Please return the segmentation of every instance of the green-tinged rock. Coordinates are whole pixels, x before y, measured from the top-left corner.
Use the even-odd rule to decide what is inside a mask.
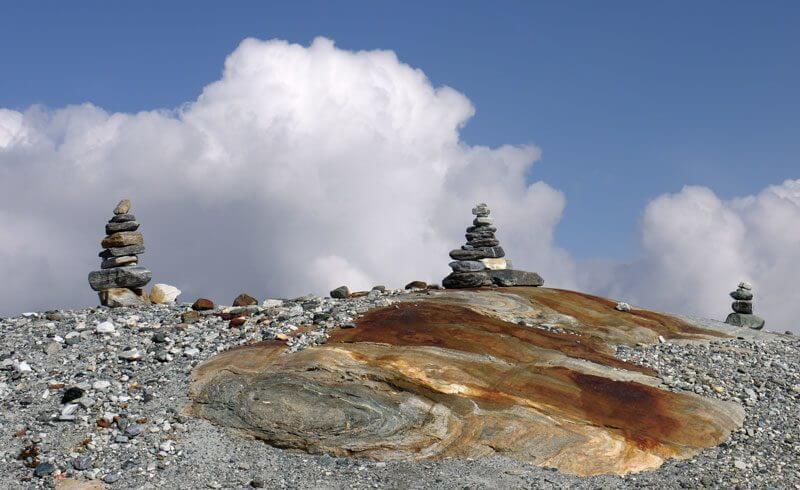
[[[756,330],[761,330],[765,324],[765,320],[756,315],[739,313],[730,313],[726,319],[725,323],[736,326],[750,328]]]

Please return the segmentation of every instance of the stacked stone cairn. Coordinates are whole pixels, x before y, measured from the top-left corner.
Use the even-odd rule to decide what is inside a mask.
[[[474,216],[473,225],[466,229],[466,243],[460,249],[456,249],[450,252],[450,257],[455,260],[449,264],[453,272],[442,281],[442,285],[447,289],[470,288],[493,285],[502,286],[541,286],[545,281],[536,273],[512,269],[512,262],[505,258],[505,250],[500,246],[495,234],[497,228],[493,226],[489,207],[484,203],[479,203],[471,210]]]
[[[149,303],[143,287],[150,281],[152,274],[150,270],[138,265],[138,256],[145,251],[142,234],[138,231],[139,224],[130,212],[131,202],[124,198],[114,209],[113,216],[105,226],[106,236],[100,244],[104,249],[98,255],[102,259],[100,270],[92,271],[88,277],[91,288],[98,292],[101,304],[105,306],[132,306]]]
[[[754,293],[750,284],[746,282],[740,282],[737,289],[729,294],[735,300],[732,304],[733,313],[729,314],[724,323],[741,327],[746,327],[757,330],[761,330],[765,324],[765,320],[753,314],[753,303]]]

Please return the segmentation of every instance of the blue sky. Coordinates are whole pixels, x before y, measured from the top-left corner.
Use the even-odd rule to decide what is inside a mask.
[[[108,110],[130,112],[177,105],[195,98],[203,87],[219,77],[224,59],[244,37],[278,38],[307,45],[316,36],[327,36],[344,49],[393,49],[401,60],[424,71],[435,85],[448,85],[464,93],[476,107],[476,115],[462,133],[469,144],[535,143],[544,153],[531,175],[566,193],[567,208],[556,232],[556,240],[577,258],[635,256],[637,251],[637,221],[648,201],[665,192],[677,192],[686,184],[706,185],[723,198],[755,193],[766,186],[797,177],[800,146],[800,62],[800,2],[437,2],[171,2],[7,2],[0,6],[0,107],[22,110],[35,103],[55,107],[89,101]]]

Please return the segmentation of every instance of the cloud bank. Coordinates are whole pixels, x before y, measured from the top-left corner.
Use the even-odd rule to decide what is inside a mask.
[[[384,282],[398,287],[416,278],[438,282],[447,272],[448,250],[461,242],[475,200],[489,201],[504,221],[500,234],[511,250],[526,251],[515,258],[524,266],[526,256],[546,265],[544,273],[567,280],[570,263],[566,253],[553,246],[552,231],[564,208],[564,195],[543,183],[528,184],[524,177],[540,154],[533,146],[505,146],[495,149],[467,145],[459,139],[459,130],[475,112],[467,97],[448,87],[434,88],[422,72],[402,63],[389,51],[350,52],[336,48],[329,39],[318,38],[308,47],[277,41],[246,40],[227,58],[222,78],[206,87],[196,100],[177,109],[142,112],[135,114],[109,113],[90,104],[47,110],[35,106],[22,113],[4,109],[0,116],[0,274],[15,279],[0,284],[0,313],[95,303],[85,275],[96,267],[103,225],[118,198],[131,197],[148,249],[141,262],[154,271],[154,280],[179,285],[187,298],[202,294],[228,303],[239,290],[272,297],[327,291],[342,283],[361,289]]]
[[[553,241],[566,201],[562,193],[543,182],[530,182],[531,171],[541,152],[534,146],[473,147],[460,139],[460,130],[475,112],[468,98],[449,87],[434,87],[422,72],[399,61],[392,51],[347,51],[320,37],[307,47],[280,41],[245,40],[226,60],[221,79],[208,85],[197,99],[175,109],[113,114],[90,104],[54,109],[32,107],[22,112],[0,108],[0,272],[0,314],[96,303],[85,275],[99,266],[97,255],[105,221],[119,198],[131,197],[148,249],[140,260],[154,272],[154,281],[179,285],[186,300],[202,295],[226,303],[242,290],[266,298],[325,292],[343,283],[357,289],[381,283],[396,287],[415,279],[437,282],[448,272],[448,250],[461,243],[473,203],[488,201],[499,223],[499,238],[517,267],[540,271],[551,285],[609,294],[648,306],[720,317],[727,312],[726,294],[740,279],[749,278],[758,286],[757,310],[772,324],[791,321],[800,311],[792,281],[799,273],[800,181],[790,181],[753,196],[725,202],[708,189],[689,187],[677,194],[658,197],[645,210],[642,222],[643,257],[628,264],[577,264]]]
[[[658,196],[644,210],[641,227],[642,259],[629,263],[593,268],[582,281],[606,294],[628,298],[635,303],[657,307],[669,311],[691,313],[712,318],[724,318],[730,311],[730,300],[727,295],[740,280],[753,282],[756,291],[755,312],[767,320],[767,329],[800,331],[800,292],[796,281],[800,274],[800,180],[788,180],[780,185],[770,186],[756,195],[726,201],[719,198],[707,187],[686,186],[680,193]]]

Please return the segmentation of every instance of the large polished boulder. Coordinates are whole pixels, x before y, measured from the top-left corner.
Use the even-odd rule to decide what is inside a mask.
[[[570,292],[534,287],[471,291],[435,291],[366,313],[353,328],[336,330],[325,344],[290,353],[282,342],[265,342],[224,352],[200,365],[192,372],[192,413],[218,424],[235,428],[278,447],[379,460],[411,460],[448,457],[473,458],[497,454],[579,475],[622,474],[656,468],[669,458],[685,458],[725,440],[743,421],[743,409],[737,404],[664,389],[654,370],[617,359],[608,341],[624,339],[628,344],[657,341],[658,336],[700,341],[726,336],[722,333],[703,329],[676,318],[642,310],[626,313],[613,309],[616,302]]]

